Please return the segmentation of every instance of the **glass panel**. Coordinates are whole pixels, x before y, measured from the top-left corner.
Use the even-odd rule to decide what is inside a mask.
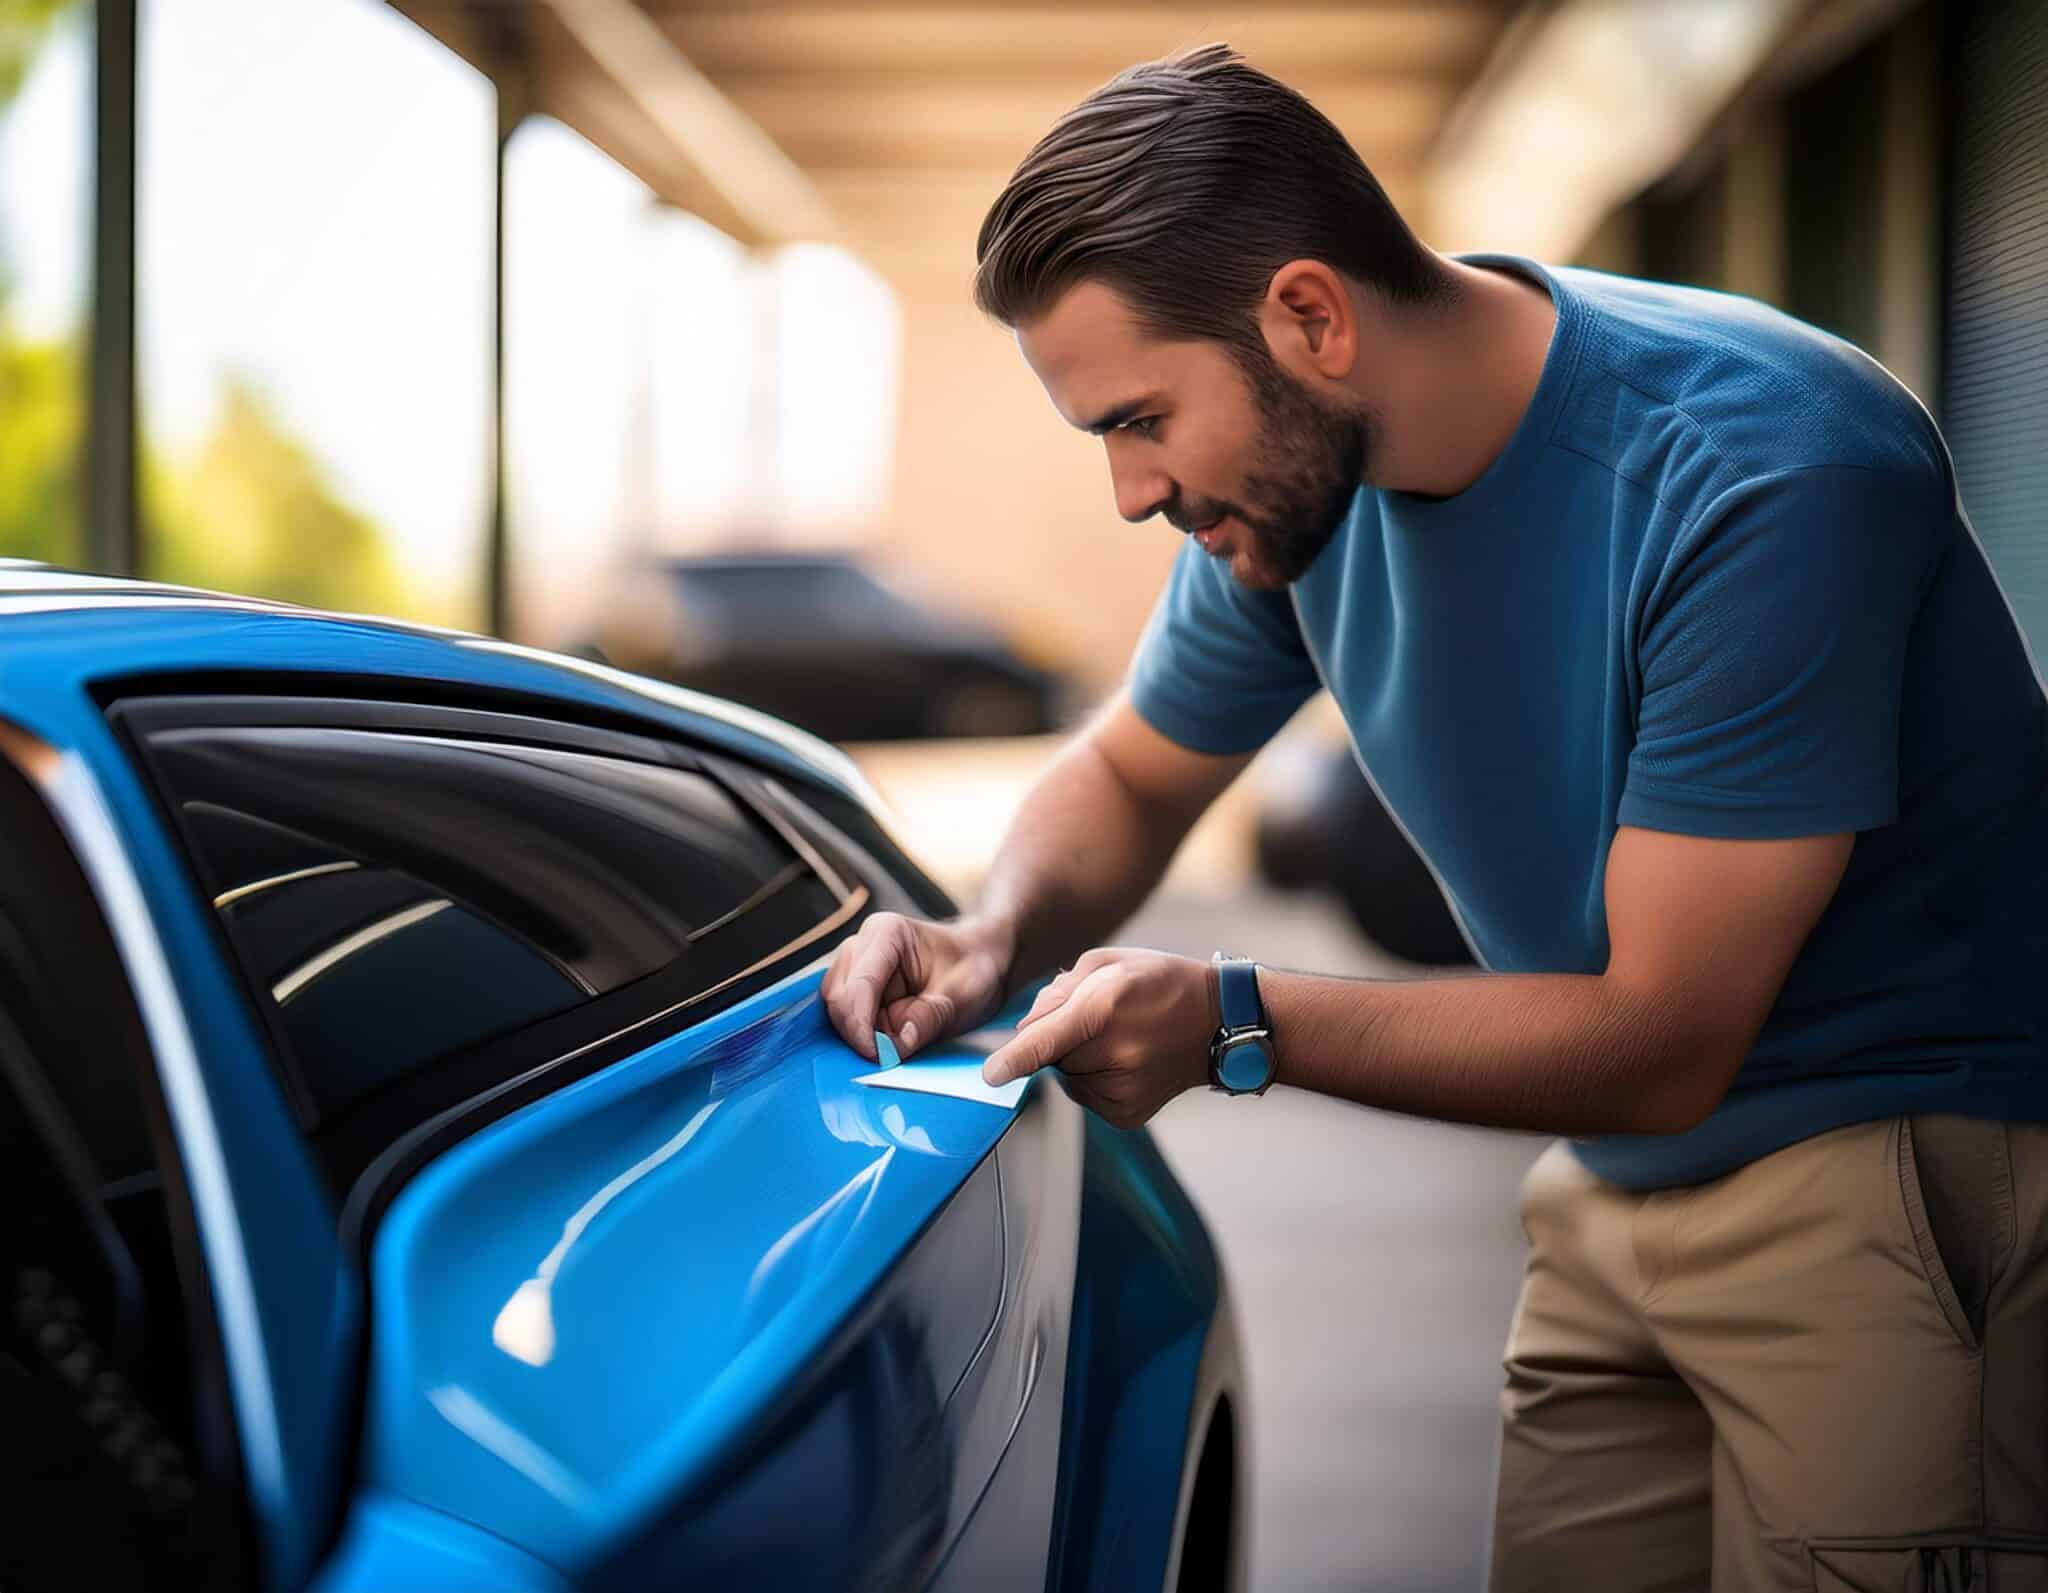
[[[683,989],[664,991],[670,1001],[720,982],[787,944],[833,911],[834,896],[784,840],[705,775],[583,753],[427,736],[333,729],[210,729],[164,732],[150,738],[152,761],[176,799],[205,881],[251,983],[271,1003],[313,1108],[324,1118],[434,1059],[524,1027],[657,972],[681,968]]]
[[[85,329],[90,299],[92,13],[80,0],[14,0],[0,9],[0,555],[76,563],[81,557]]]
[[[138,192],[138,347],[148,565],[154,575],[326,605],[474,624],[481,618],[481,539],[487,520],[495,100],[487,80],[393,9],[372,0],[144,0],[140,12]]]

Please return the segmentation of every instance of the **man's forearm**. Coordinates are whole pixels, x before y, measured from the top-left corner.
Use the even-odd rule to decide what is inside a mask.
[[[1634,995],[1605,976],[1505,975],[1414,981],[1353,980],[1261,969],[1261,993],[1275,1037],[1278,1081],[1390,1110],[1455,1121],[1566,1134],[1678,1132],[1695,1124],[1719,1101],[1739,1059],[1721,1039],[1688,1034],[1664,1006]]]
[[[988,921],[1005,939],[1010,953],[1006,995],[1100,943],[1136,911],[1157,884],[1187,828],[1141,806],[1101,752],[1083,736],[1065,749],[1032,789],[1009,828],[988,875],[975,916]]]

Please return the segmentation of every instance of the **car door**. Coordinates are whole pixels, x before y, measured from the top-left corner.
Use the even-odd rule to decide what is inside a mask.
[[[26,1593],[83,1587],[239,1589],[253,1585],[251,1549],[242,1528],[240,1455],[189,1188],[126,975],[90,887],[42,796],[11,760],[32,744],[2,724],[0,731],[0,1011],[0,1281],[0,1586]]]
[[[917,905],[849,816],[743,764],[655,736],[494,711],[315,699],[170,697],[122,703],[116,716],[154,781],[271,1043],[280,1081],[325,1169],[370,1290],[361,1468],[332,1586],[389,1584],[394,1520],[473,1523],[580,1586],[642,1587],[677,1577],[891,1588],[921,1585],[948,1563],[999,1467],[1049,1514],[1072,1273],[1073,1212],[1043,1198],[1048,1166],[1078,1168],[1078,1113],[1061,1097],[1018,1110],[858,1083],[869,1068],[836,1040],[815,994],[825,956],[875,904]],[[994,1145],[1026,1123],[1012,1183]],[[1022,1434],[1036,1474],[1002,1465]]]

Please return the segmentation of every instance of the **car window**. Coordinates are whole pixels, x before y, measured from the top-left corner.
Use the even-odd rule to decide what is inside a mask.
[[[0,1581],[8,1589],[240,1587],[245,1567],[235,1508],[236,1469],[220,1354],[207,1313],[203,1265],[175,1147],[162,1123],[150,1053],[112,941],[63,837],[32,787],[0,757],[0,845],[10,862],[0,873],[0,1197],[8,1216],[0,1231],[0,1433],[0,1487],[8,1502]]]
[[[815,853],[703,771],[597,753],[465,736],[329,726],[208,725],[149,734],[149,760],[175,808],[202,882],[257,1000],[273,1021],[302,1108],[316,1125],[436,1062],[647,982],[669,1003],[728,982],[803,939],[842,907],[846,892]]]

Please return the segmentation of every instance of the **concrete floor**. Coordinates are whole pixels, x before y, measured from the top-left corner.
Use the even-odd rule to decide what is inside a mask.
[[[1252,1400],[1251,1588],[1257,1593],[1382,1590],[1386,1593],[1463,1593],[1481,1587],[1495,1457],[1499,1357],[1519,1278],[1523,1244],[1514,1207],[1518,1180],[1545,1140],[1419,1122],[1280,1087],[1253,1101],[1192,1092],[1169,1104],[1152,1125],[1159,1143],[1210,1222],[1237,1295]],[[1342,974],[1414,973],[1377,955],[1330,905],[1250,890],[1219,897],[1162,895],[1117,940],[1205,957],[1220,946],[1278,965]]]

